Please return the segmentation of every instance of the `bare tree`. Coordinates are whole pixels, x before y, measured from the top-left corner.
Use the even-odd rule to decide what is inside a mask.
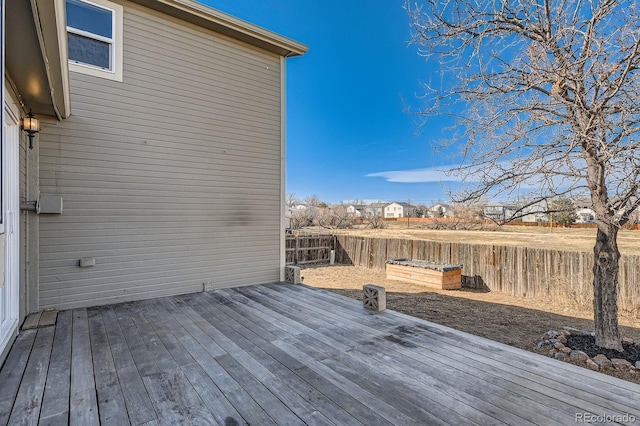
[[[473,204],[457,204],[453,206],[453,210],[448,216],[435,214],[431,217],[432,221],[425,227],[432,229],[445,230],[469,230],[494,229],[491,227],[487,228],[484,217],[483,205],[478,202]],[[438,209],[435,210],[437,214]]]
[[[468,190],[456,195],[457,202],[500,193],[515,195],[520,191],[528,191],[533,204],[550,197],[583,193],[590,196],[592,209],[596,212],[597,234],[594,250],[594,304],[596,345],[622,351],[618,320],[617,302],[619,259],[617,236],[620,226],[626,223],[639,204],[640,146],[637,133],[640,129],[640,81],[637,74],[640,61],[639,4],[632,1],[596,0],[423,0],[419,5],[407,0],[405,6],[411,18],[414,42],[425,57],[435,59],[441,65],[439,78],[425,85],[425,105],[421,111],[424,117],[453,113],[458,124],[445,147],[460,146],[459,157],[454,169],[468,184]]]
[[[387,227],[387,225],[384,219],[381,214],[377,214],[373,214],[367,215],[364,221],[365,224],[366,222],[366,227],[369,227],[373,229],[383,229]]]
[[[482,229],[485,227],[484,210],[484,201],[472,204],[457,204],[453,206],[454,215],[453,216],[462,223],[461,229]]]
[[[310,195],[312,196],[307,196],[303,201],[304,204],[309,207],[325,207],[327,203],[324,203],[319,199],[317,195]]]
[[[347,211],[347,207],[341,204],[330,208],[319,209],[319,213],[315,219],[316,224],[321,227],[331,229],[338,229],[353,228],[355,217]]]
[[[287,193],[285,198],[285,202],[286,206],[290,207],[294,207],[299,204],[300,204],[300,200],[298,198],[295,193]]]
[[[313,213],[313,209],[299,209],[291,211],[291,229],[301,229],[308,226],[312,225],[314,218]]]

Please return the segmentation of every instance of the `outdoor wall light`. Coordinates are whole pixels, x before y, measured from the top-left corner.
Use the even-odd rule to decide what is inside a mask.
[[[33,114],[31,108],[26,117],[23,117],[21,121],[21,127],[27,134],[29,138],[29,148],[32,149],[33,147],[33,138],[35,134],[39,132],[39,120],[35,118]]]

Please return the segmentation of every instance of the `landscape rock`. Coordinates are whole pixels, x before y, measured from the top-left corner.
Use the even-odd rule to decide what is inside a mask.
[[[538,348],[545,349],[549,357],[560,360],[568,361],[595,371],[612,374],[612,369],[640,377],[640,361],[638,357],[640,353],[640,340],[634,341],[629,338],[621,338],[624,348],[624,353],[599,347],[595,343],[595,333],[590,331],[582,330],[572,327],[566,326],[561,328],[559,333],[554,330],[547,331],[544,335],[544,340],[538,342]]]
[[[587,367],[592,370],[594,371],[598,371],[600,370],[600,366],[595,362],[591,359],[587,359]]]
[[[591,336],[592,334],[591,332],[583,330],[580,330],[576,328],[565,326],[564,328],[563,326],[563,331],[568,331],[569,335],[584,336]]]
[[[552,339],[554,339],[561,335],[560,334],[560,333],[554,330],[550,330],[544,334],[543,339],[547,340]]]
[[[602,354],[599,354],[593,358],[593,361],[601,368],[609,368],[614,367],[612,363],[606,356]]]
[[[611,361],[613,365],[617,370],[624,371],[629,371],[633,369],[634,368],[632,364],[628,361],[623,359],[613,358]]]
[[[590,358],[589,357],[585,352],[577,350],[573,350],[570,354],[570,358],[573,360],[580,361],[585,361]]]

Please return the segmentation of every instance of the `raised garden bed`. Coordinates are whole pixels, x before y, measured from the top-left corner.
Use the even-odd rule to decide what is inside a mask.
[[[463,265],[440,263],[422,260],[404,259],[391,259],[386,261],[386,275],[387,279],[404,281],[445,290],[452,289],[458,289],[462,288],[461,272]]]

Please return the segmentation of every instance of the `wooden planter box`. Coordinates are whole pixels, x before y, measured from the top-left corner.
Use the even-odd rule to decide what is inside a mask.
[[[386,275],[387,279],[404,281],[436,288],[441,289],[459,289],[462,287],[461,276],[461,270],[464,265],[439,263],[421,260],[403,259],[391,259],[386,262]]]

